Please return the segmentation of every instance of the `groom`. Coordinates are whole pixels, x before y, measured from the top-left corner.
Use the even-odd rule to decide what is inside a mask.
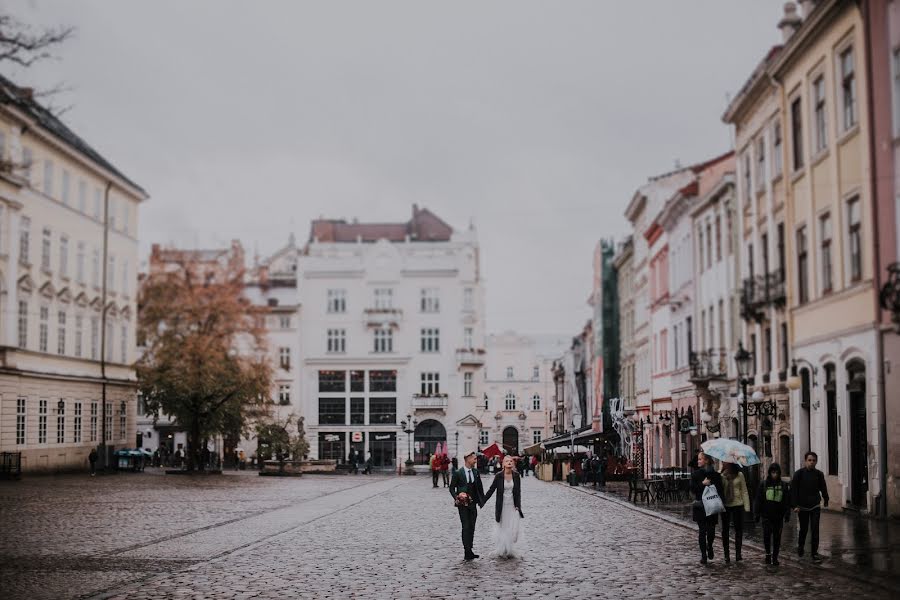
[[[478,507],[484,505],[484,493],[482,484],[476,467],[476,452],[471,452],[464,456],[464,466],[453,472],[449,489],[457,505],[462,526],[462,540],[465,552],[465,560],[469,561],[479,557],[472,549]],[[466,502],[458,496],[464,492],[468,497]]]

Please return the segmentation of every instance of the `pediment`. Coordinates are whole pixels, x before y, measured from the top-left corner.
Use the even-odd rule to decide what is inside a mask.
[[[75,297],[74,302],[77,306],[84,307],[89,304],[89,298],[85,292],[81,292]]]
[[[57,293],[57,299],[61,302],[66,303],[70,303],[72,300],[71,290],[67,287],[65,287]]]
[[[26,273],[18,279],[18,286],[19,290],[25,293],[30,293],[35,289],[35,284],[33,280],[30,275]]]
[[[107,316],[108,315],[113,317],[118,316],[118,308],[115,304],[114,302],[109,302],[106,307]]]
[[[102,307],[102,302],[100,298],[99,297],[95,297],[90,303],[91,308],[92,308],[97,311],[100,311]]]
[[[456,425],[461,426],[481,427],[481,423],[476,417],[471,414],[469,414],[464,417],[456,422]]]
[[[119,313],[123,318],[128,319],[130,320],[132,312],[130,306],[126,305],[124,305],[119,309]]]
[[[56,290],[52,283],[53,282],[47,282],[41,286],[39,290],[39,294],[51,300],[56,294]]]

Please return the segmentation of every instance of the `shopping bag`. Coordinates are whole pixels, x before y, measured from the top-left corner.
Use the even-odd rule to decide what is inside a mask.
[[[702,495],[702,500],[706,516],[709,517],[720,513],[725,512],[725,507],[714,485],[708,485],[705,489]]]

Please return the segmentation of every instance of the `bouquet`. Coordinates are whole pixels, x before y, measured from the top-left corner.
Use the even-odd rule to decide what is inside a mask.
[[[471,499],[469,495],[465,492],[460,492],[456,497],[455,501],[455,505],[465,507],[469,506],[471,503]]]

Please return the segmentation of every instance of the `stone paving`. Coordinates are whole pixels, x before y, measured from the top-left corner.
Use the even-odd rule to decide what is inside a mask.
[[[596,496],[532,478],[523,479],[524,532],[520,559],[491,558],[492,511],[480,513],[474,546],[481,559],[463,562],[458,517],[445,488],[433,490],[427,477],[306,476],[299,479],[260,478],[245,473],[203,478],[136,476],[36,478],[0,486],[0,526],[3,530],[0,569],[0,598],[99,598],[114,599],[181,598],[447,598],[465,595],[480,598],[662,598],[692,595],[718,598],[836,598],[854,594],[869,598],[891,598],[887,588],[801,563],[766,568],[758,551],[748,550],[742,563],[723,564],[719,553],[709,567],[698,565],[695,531]]]

